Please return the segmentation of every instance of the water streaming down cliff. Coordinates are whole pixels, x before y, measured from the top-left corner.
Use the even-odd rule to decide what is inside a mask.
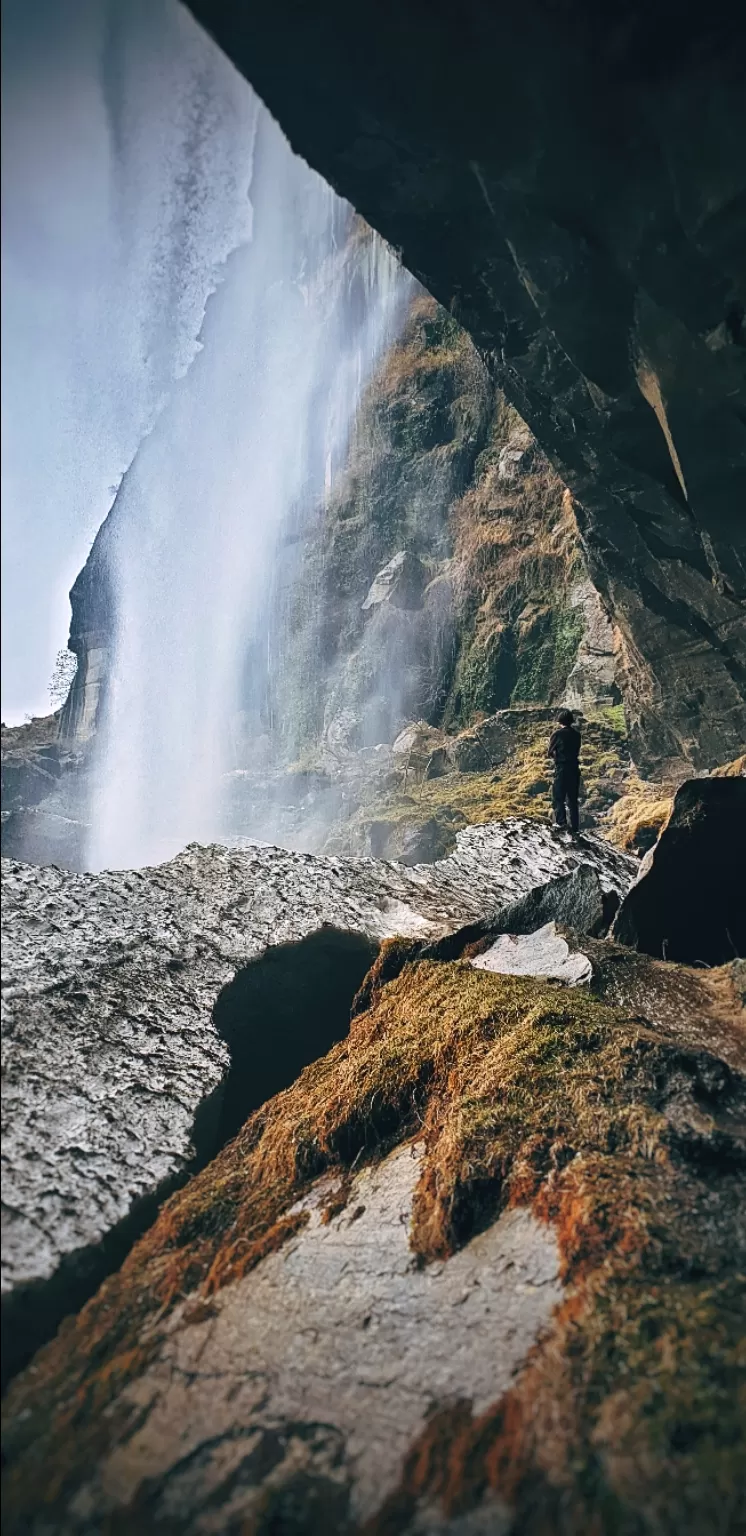
[[[103,724],[87,863],[93,868],[143,865],[169,857],[188,841],[217,839],[221,831],[222,775],[232,764],[231,724],[246,692],[245,659],[286,537],[300,538],[341,468],[360,394],[382,349],[395,335],[413,285],[392,254],[290,149],[279,128],[257,100],[253,120],[250,191],[252,238],[228,258],[222,282],[206,306],[200,352],[126,474],[109,517],[107,532],[116,639]]]

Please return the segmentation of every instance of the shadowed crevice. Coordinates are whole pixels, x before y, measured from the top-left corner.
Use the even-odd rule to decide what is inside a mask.
[[[219,1033],[229,1047],[231,1063],[224,1087],[218,1134],[221,1147],[236,1134],[252,1111],[294,1082],[302,1069],[322,1056],[348,1033],[353,999],[378,953],[379,946],[364,936],[327,927],[300,941],[269,948],[260,959],[242,970],[220,994],[212,1016]]]

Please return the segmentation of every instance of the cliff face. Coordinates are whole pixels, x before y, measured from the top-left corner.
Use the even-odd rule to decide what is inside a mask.
[[[300,536],[301,549],[281,548],[267,627],[247,660],[252,685],[242,732],[271,735],[272,751],[286,761],[342,733],[353,748],[390,741],[407,721],[421,717],[456,728],[513,703],[557,702],[565,697],[570,671],[579,663],[569,693],[577,703],[616,703],[619,638],[612,630],[590,581],[571,499],[523,423],[495,387],[483,362],[461,325],[424,294],[413,302],[403,336],[389,353],[365,395],[341,483]],[[61,733],[84,745],[102,719],[115,623],[111,556],[120,509],[118,501],[96,539],[85,568],[73,587],[70,644],[80,664],[62,719]]]
[[[111,666],[116,617],[111,568],[111,546],[113,534],[113,521],[111,512],[98,531],[85,565],[70,591],[71,621],[68,645],[77,657],[78,666],[68,697],[61,714],[60,735],[63,741],[73,742],[82,748],[90,741],[102,719],[105,706],[106,688]]]
[[[307,536],[287,586],[287,604],[272,641],[277,680],[267,677],[271,716],[286,739],[286,751],[304,752],[329,739],[359,748],[392,741],[406,723],[420,718],[455,730],[510,704],[560,702],[575,664],[574,698],[595,705],[617,703],[615,637],[590,584],[571,500],[522,422],[505,402],[464,330],[428,297],[415,300],[403,337],[388,355],[365,397],[342,482]],[[606,659],[595,673],[580,655],[583,641]]]
[[[591,573],[624,637],[629,664],[625,693],[637,756],[652,761],[683,758],[702,768],[735,757],[746,739],[746,550],[742,510],[746,469],[742,204],[746,158],[742,33],[725,6],[617,5],[613,19],[584,0],[549,7],[540,0],[506,10],[475,0],[461,7],[324,3],[307,13],[291,0],[266,8],[193,0],[193,9],[276,114],[294,146],[402,252],[405,264],[444,305],[452,304],[479,346],[487,351],[498,382],[574,495]]]
[[[462,326],[425,294],[413,300],[401,338],[388,353],[364,395],[344,469],[327,498],[277,552],[272,590],[245,658],[245,699],[229,725],[236,771],[225,780],[224,835],[250,835],[320,848],[332,828],[343,826],[359,802],[377,798],[382,774],[392,788],[403,762],[392,755],[392,744],[404,728],[419,720],[452,736],[504,708],[571,703],[593,712],[618,705],[625,664],[624,644],[590,579],[572,499],[524,424],[506,401]],[[80,664],[59,726],[63,745],[95,765],[96,735],[104,719],[116,621],[112,564],[118,526],[128,516],[127,477],[72,592],[71,644]],[[5,848],[10,855],[43,859],[45,835],[58,856],[61,842],[49,819],[50,807],[5,825]],[[471,793],[466,818],[459,808],[429,850],[420,837],[414,857],[433,857],[452,846],[454,827],[478,812],[479,793]],[[86,819],[84,781],[79,778],[81,807],[59,804],[65,825]],[[482,783],[482,819],[502,810]],[[360,844],[356,831],[350,839],[340,832],[333,845],[342,851]],[[530,793],[502,809],[532,813]],[[78,844],[61,861],[80,868]],[[543,751],[547,714],[536,722]],[[402,853],[396,836],[387,851]]]

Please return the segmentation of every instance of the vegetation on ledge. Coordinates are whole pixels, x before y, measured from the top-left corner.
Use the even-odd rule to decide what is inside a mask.
[[[363,795],[357,813],[335,833],[331,844],[336,852],[355,846],[356,834],[375,822],[388,824],[394,831],[434,821],[441,830],[443,853],[453,847],[459,827],[515,816],[544,821],[551,819],[551,786],[552,766],[546,752],[552,723],[534,718],[527,712],[526,721],[515,724],[515,745],[506,760],[485,767],[485,772],[458,772],[454,770],[432,778],[423,778],[427,754],[418,760],[411,772],[400,771],[391,787],[378,794]],[[584,824],[596,827],[617,841],[613,827],[607,826],[607,811],[624,791],[630,769],[626,739],[615,710],[601,711],[583,724],[582,772],[584,787],[582,814]]]

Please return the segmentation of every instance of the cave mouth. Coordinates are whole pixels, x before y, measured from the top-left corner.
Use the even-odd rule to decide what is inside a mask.
[[[234,1137],[254,1110],[294,1082],[304,1067],[323,1056],[349,1032],[352,1000],[379,952],[379,945],[363,935],[328,926],[300,940],[270,947],[260,958],[241,969],[221,992],[213,1011],[213,1020],[230,1053],[230,1066],[223,1086],[216,1140],[218,1149]]]

